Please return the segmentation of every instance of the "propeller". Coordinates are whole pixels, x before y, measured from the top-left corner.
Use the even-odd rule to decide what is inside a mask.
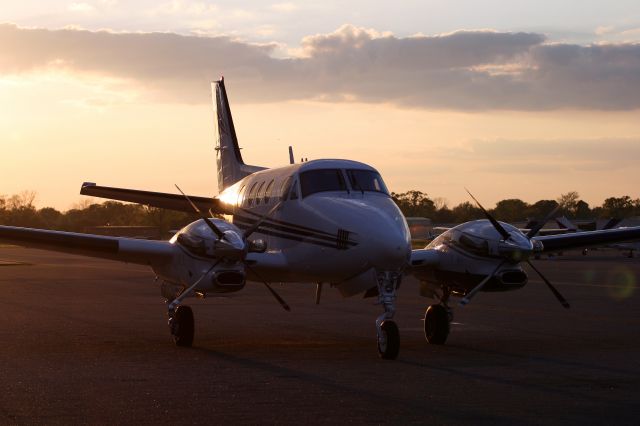
[[[486,276],[481,282],[462,298],[460,302],[459,301],[460,306],[464,306],[470,302],[474,295],[482,289],[490,280],[502,266],[507,260],[503,260],[503,261],[499,263],[492,273]]]
[[[498,221],[487,211],[471,193],[468,189],[464,188],[467,192],[476,203],[497,231],[498,231],[505,241],[510,238],[510,235]],[[526,261],[533,270],[537,273],[564,308],[570,308],[569,303],[541,272],[527,259]],[[496,273],[507,260],[503,260],[490,275],[489,275],[479,284],[474,288],[462,299],[460,303],[462,306],[466,305],[475,294],[483,288],[486,284]],[[535,226],[525,235],[530,241],[542,228],[557,212],[562,207],[559,203],[552,211],[548,213],[542,221]]]
[[[196,205],[192,201],[180,188],[176,183],[175,186],[180,192],[187,200],[196,212],[205,222],[212,230],[216,235],[220,239],[225,239],[224,233],[208,218],[204,215]]]
[[[557,206],[543,218],[543,220],[538,223],[533,227],[532,227],[526,235],[527,238],[530,239],[535,236],[554,215],[560,210],[562,206],[558,203]]]
[[[290,307],[275,290],[271,287],[267,281],[262,278],[252,267],[247,264],[244,265],[259,279],[262,284],[264,284],[269,291],[280,304],[286,311],[291,311]]]
[[[526,261],[532,269],[537,273],[554,295],[564,308],[568,309],[571,307],[567,301],[559,292],[541,272],[528,260]]]
[[[503,226],[487,211],[471,193],[468,189],[465,188],[466,191],[476,203],[494,227],[500,234],[505,241],[510,238],[509,232],[505,230]]]
[[[176,183],[176,187],[187,200],[196,212],[205,222],[209,226],[219,239],[223,240],[226,239],[224,233],[208,218],[207,218],[185,193],[180,188]],[[247,239],[251,234],[258,230],[262,224],[281,204],[283,200],[280,200],[250,228],[244,233],[242,238],[246,248]],[[244,266],[260,279],[260,282],[265,285],[268,290],[286,311],[291,311],[290,307],[274,289],[263,279],[260,276],[248,263],[244,262]],[[181,294],[181,298],[174,304],[177,305],[194,287],[221,261],[216,261],[206,273],[202,276],[186,291]],[[209,213],[212,213],[209,208]]]

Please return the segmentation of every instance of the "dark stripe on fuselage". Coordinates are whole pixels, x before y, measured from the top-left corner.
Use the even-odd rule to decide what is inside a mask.
[[[281,224],[287,226],[291,228],[296,228],[300,230],[305,231],[311,232],[319,235],[323,234],[327,236],[335,238],[335,235],[328,232],[288,222],[271,218],[265,219],[265,222],[269,222],[275,224]],[[255,216],[257,218],[262,218],[262,215],[245,208],[241,208],[240,210],[245,213]]]
[[[316,241],[325,245],[330,242],[329,246],[336,248],[346,249],[357,245],[358,243],[354,241],[340,239],[338,234],[334,235],[324,233],[320,234],[310,231],[303,231],[290,226],[280,225],[270,223],[266,219],[260,226],[256,232],[266,234],[267,229],[270,232],[278,232],[279,235],[283,236],[289,234],[281,234],[284,232],[295,235],[297,241],[309,241],[310,238],[321,241]],[[234,224],[248,228],[259,221],[239,215],[234,215]],[[280,221],[280,223],[286,223],[281,221]],[[347,231],[342,231],[346,233]],[[346,234],[348,239],[348,234]]]
[[[339,249],[336,242],[332,243],[320,241],[312,240],[306,237],[279,232],[268,229],[264,229],[262,226],[255,232],[261,234],[268,235],[289,240],[297,241],[311,244],[319,246],[331,248],[335,249]],[[247,230],[250,226],[246,226]],[[238,227],[243,228],[243,225]],[[354,245],[358,245],[355,242]]]

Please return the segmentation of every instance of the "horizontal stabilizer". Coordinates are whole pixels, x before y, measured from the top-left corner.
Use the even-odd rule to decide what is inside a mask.
[[[109,187],[99,186],[93,183],[84,182],[79,194],[140,204],[160,208],[191,213],[193,213],[193,209],[185,197],[179,194],[162,193],[138,190]],[[206,197],[188,196],[197,205],[199,209],[205,212],[210,211],[215,214],[226,214],[231,213],[219,199]]]

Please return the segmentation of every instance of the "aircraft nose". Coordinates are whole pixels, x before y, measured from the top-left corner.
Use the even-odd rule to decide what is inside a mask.
[[[359,231],[363,247],[370,264],[378,270],[396,270],[406,266],[410,257],[411,250],[410,239],[404,218],[399,210],[392,209],[386,210],[381,209],[375,214],[369,215],[368,220],[362,222]]]

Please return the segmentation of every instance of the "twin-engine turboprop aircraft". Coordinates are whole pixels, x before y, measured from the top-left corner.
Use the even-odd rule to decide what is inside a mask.
[[[379,173],[369,165],[349,160],[316,160],[270,169],[243,164],[223,80],[212,83],[215,118],[219,195],[213,198],[105,187],[90,183],[82,184],[82,194],[189,212],[197,211],[202,218],[181,229],[170,241],[151,241],[34,229],[0,226],[0,240],[26,246],[149,265],[162,282],[162,294],[167,300],[170,330],[176,345],[191,346],[195,334],[192,310],[182,303],[187,296],[212,295],[242,290],[247,280],[262,282],[285,309],[290,308],[270,286],[269,282],[318,282],[316,298],[320,296],[322,283],[329,283],[345,296],[377,296],[384,312],[376,319],[378,351],[382,358],[395,359],[399,350],[399,332],[394,320],[396,294],[403,274],[413,274],[422,282],[421,295],[439,298],[439,303],[430,306],[425,313],[425,336],[430,343],[443,344],[447,338],[452,315],[448,304],[450,296],[460,296],[464,305],[479,291],[508,291],[526,285],[527,276],[521,266],[534,253],[640,238],[640,228],[533,237],[540,229],[532,230],[526,235],[512,226],[497,221],[485,211],[488,219],[465,223],[445,232],[423,249],[412,251],[407,221],[393,201]],[[569,305],[552,285],[542,277],[563,305]],[[209,218],[215,214],[224,214],[229,220]]]

